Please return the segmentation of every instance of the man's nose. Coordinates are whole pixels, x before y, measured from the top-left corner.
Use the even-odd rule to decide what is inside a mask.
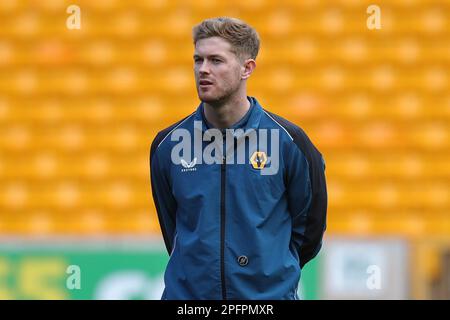
[[[209,67],[207,62],[205,59],[201,65],[199,69],[199,73],[209,73]]]

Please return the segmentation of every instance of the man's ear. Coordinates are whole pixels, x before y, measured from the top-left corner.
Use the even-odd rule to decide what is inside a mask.
[[[241,79],[244,80],[248,79],[256,67],[256,63],[254,59],[246,59],[242,68],[243,69],[243,73],[242,74]]]

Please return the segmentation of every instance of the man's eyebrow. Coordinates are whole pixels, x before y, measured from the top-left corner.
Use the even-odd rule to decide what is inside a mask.
[[[206,57],[211,58],[220,58],[224,59],[226,58],[218,54],[213,54]],[[194,60],[196,58],[201,58],[203,57],[197,54],[194,54],[193,56]]]

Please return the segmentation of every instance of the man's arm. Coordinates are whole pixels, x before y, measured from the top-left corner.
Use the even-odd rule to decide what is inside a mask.
[[[167,170],[164,166],[164,164],[159,158],[157,151],[158,144],[161,142],[161,135],[157,135],[152,144],[150,154],[150,168],[152,192],[153,197],[160,225],[167,251],[171,254],[174,244],[173,242],[175,233],[177,204],[172,194],[169,180],[167,177]]]
[[[322,156],[309,140],[304,133],[298,131],[294,138],[295,146],[292,147],[290,160],[288,166],[288,182],[287,186],[288,192],[289,206],[292,216],[293,227],[292,232],[292,242],[299,256],[300,264],[301,268],[318,254],[322,245],[322,240],[326,227],[327,197],[325,174],[325,164]]]

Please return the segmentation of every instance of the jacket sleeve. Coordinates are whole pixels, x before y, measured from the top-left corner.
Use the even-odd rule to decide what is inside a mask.
[[[291,243],[298,255],[301,268],[318,254],[322,245],[322,239],[326,228],[327,194],[325,176],[325,163],[322,156],[306,137],[302,142],[292,146],[290,159],[288,163],[287,182],[287,187],[289,208],[292,218],[292,228]]]
[[[172,193],[168,177],[168,169],[164,166],[165,162],[160,160],[160,150],[156,150],[160,140],[157,135],[152,144],[150,154],[150,169],[152,193],[160,225],[166,248],[170,256],[174,245],[173,241],[174,241],[176,222],[176,215],[177,205]]]

